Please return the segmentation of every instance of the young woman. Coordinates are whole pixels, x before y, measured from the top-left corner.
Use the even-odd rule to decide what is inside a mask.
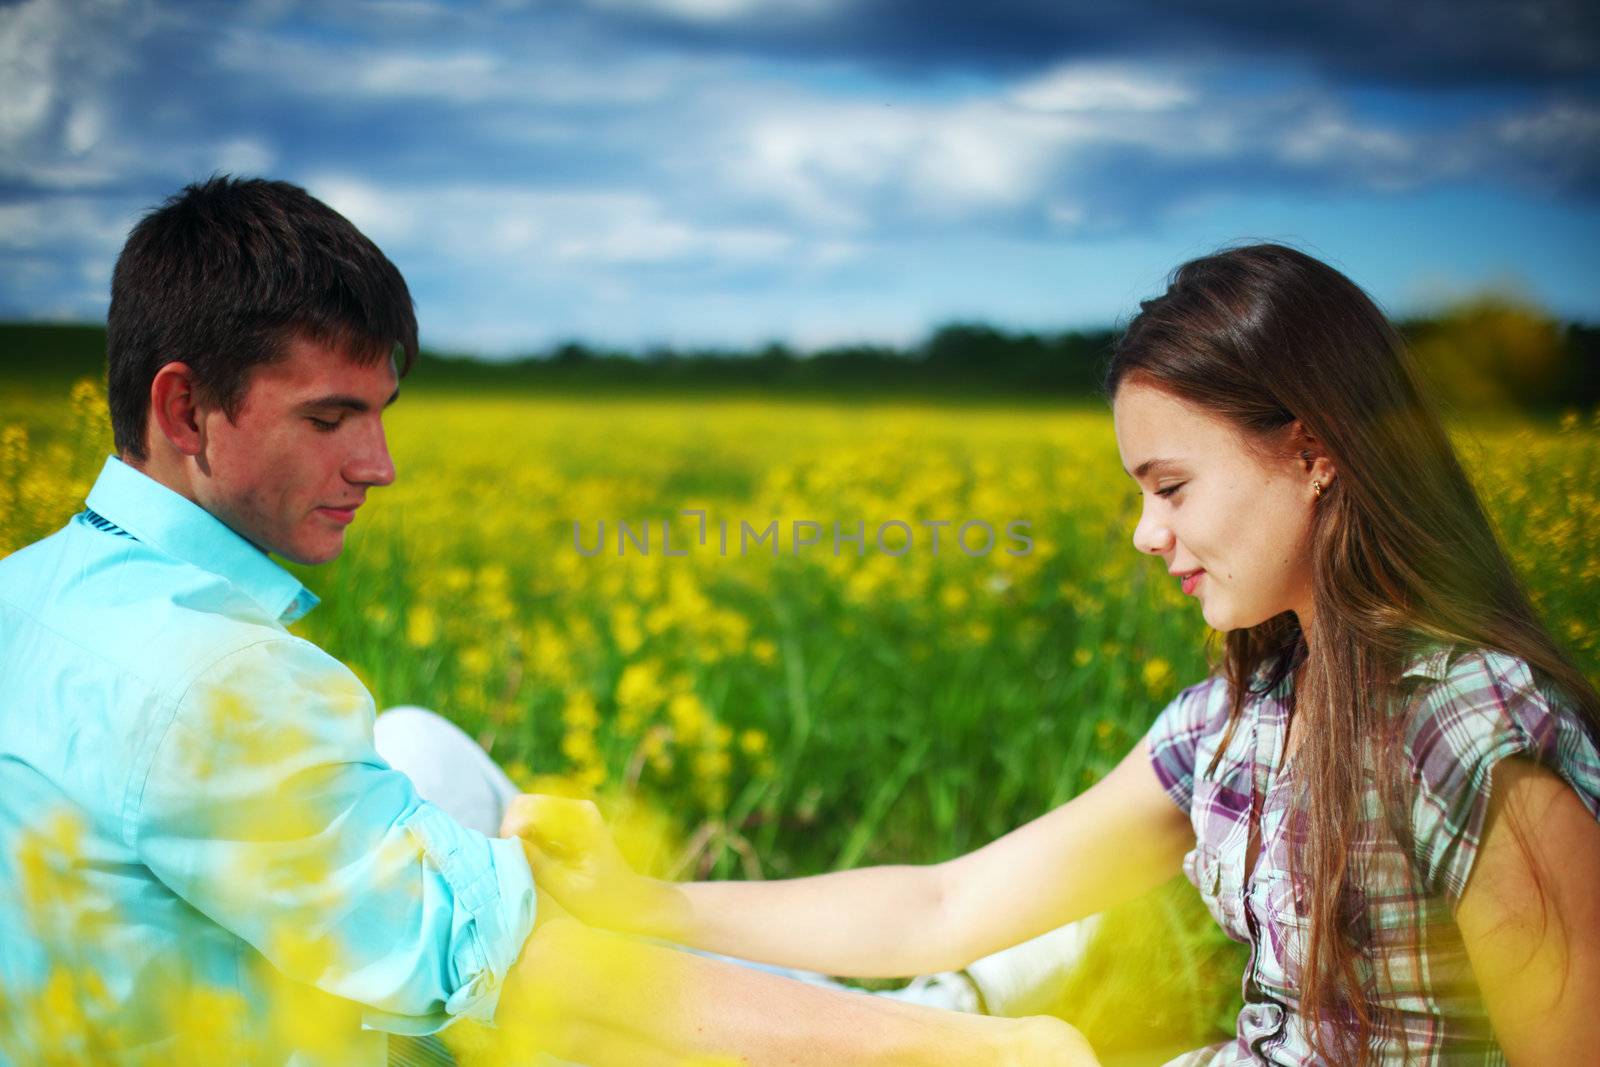
[[[1151,889],[1182,868],[1228,935],[1252,945],[1235,1039],[1179,1058],[1183,1065],[1444,1062],[1581,1063],[1600,1052],[1600,698],[1538,621],[1397,335],[1372,302],[1340,272],[1290,248],[1258,244],[1185,263],[1163,296],[1146,302],[1116,346],[1107,378],[1121,460],[1144,494],[1134,547],[1159,558],[1225,640],[1217,672],[1180,693],[1113,773],[1079,797],[975,852],[939,865],[872,868],[781,882],[673,885],[641,879],[625,867],[592,808],[539,797],[516,801],[504,829],[526,835],[538,882],[582,920],[758,960],[849,976],[894,976],[953,968]]]

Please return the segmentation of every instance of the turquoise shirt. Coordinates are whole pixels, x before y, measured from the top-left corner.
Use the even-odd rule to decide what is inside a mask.
[[[533,925],[536,894],[520,844],[465,829],[427,801],[373,750],[374,700],[350,669],[284,628],[318,603],[297,579],[205,510],[113,457],[108,459],[81,512],[55,534],[0,560],[0,1062],[34,1063],[39,1047],[82,1041],[89,1059],[101,1062],[126,1047],[145,1057],[188,1039],[219,1042],[216,1062],[383,1064],[388,1033],[431,1034],[461,1016],[491,1022],[503,982]]]

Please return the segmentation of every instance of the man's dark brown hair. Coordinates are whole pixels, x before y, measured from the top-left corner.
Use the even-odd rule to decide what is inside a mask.
[[[417,328],[410,290],[395,265],[345,218],[292,183],[218,176],[190,185],[143,218],[131,232],[114,269],[108,321],[108,398],[116,449],[131,460],[147,459],[144,441],[151,383],[162,365],[178,360],[190,367],[200,396],[235,418],[253,366],[281,359],[291,338],[299,336],[336,349],[364,365],[396,355],[400,375],[411,370],[417,355]]]

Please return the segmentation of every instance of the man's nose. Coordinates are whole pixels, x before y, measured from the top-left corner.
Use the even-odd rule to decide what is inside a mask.
[[[387,486],[395,480],[396,470],[387,446],[385,432],[380,424],[364,443],[362,448],[346,467],[346,478],[354,483],[376,486]]]

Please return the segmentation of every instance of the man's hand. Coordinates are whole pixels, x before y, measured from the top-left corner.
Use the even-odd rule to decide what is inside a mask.
[[[687,904],[671,884],[638,875],[620,852],[597,807],[591,801],[527,794],[512,799],[499,829],[502,837],[521,837],[537,886],[573,915],[587,924],[613,930],[671,939],[680,934],[687,919]]]
[[[1089,1043],[1080,1031],[1058,1018],[1051,1016],[1035,1016],[1016,1020],[1016,1029],[1006,1050],[1006,1055],[998,1062],[1010,1067],[1101,1067]]]

